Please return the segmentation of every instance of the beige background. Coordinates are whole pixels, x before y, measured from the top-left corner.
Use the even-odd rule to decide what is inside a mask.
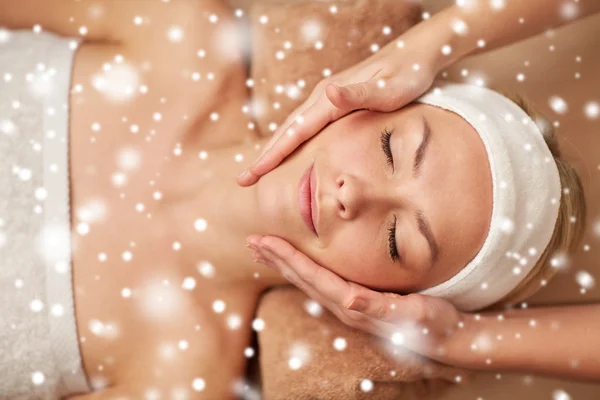
[[[462,61],[448,70],[449,78],[458,81],[483,77],[487,85],[518,92],[531,99],[539,110],[560,124],[558,130],[562,150],[579,171],[585,187],[588,206],[588,224],[586,233],[579,251],[569,259],[568,267],[529,301],[530,305],[552,301],[566,304],[600,302],[600,221],[600,118],[593,120],[586,117],[583,106],[590,101],[600,102],[600,14],[511,46]],[[569,393],[572,399],[586,400],[600,399],[600,384],[595,384],[547,379],[531,376],[502,374],[500,379],[493,374],[481,374],[469,388],[453,388],[443,399],[503,399],[507,398],[535,400],[552,399],[554,390],[561,389]],[[582,294],[575,278],[576,272],[584,270],[593,275],[597,283],[595,287]],[[568,111],[560,116],[549,107],[550,96],[560,96],[568,103]],[[447,0],[422,0],[423,9],[433,13],[453,2]],[[234,6],[248,7],[252,0],[230,0]],[[520,72],[526,76],[522,83],[515,78]],[[600,336],[597,343],[588,343],[583,345],[600,346]],[[469,72],[465,79],[461,74],[463,68]],[[344,2],[326,2],[334,5]],[[584,250],[584,245],[590,246],[588,251]],[[272,4],[279,1],[267,0]]]

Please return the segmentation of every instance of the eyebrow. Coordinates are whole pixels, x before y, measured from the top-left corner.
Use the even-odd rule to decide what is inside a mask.
[[[421,210],[416,210],[415,215],[419,231],[428,243],[430,250],[432,265],[437,261],[439,254],[439,247],[437,244],[430,225]],[[416,178],[420,176],[421,169],[431,138],[431,131],[430,126],[426,118],[423,115],[424,131],[422,140],[414,156],[413,175]]]

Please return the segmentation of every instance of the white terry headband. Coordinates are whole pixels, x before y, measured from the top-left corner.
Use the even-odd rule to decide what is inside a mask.
[[[560,177],[552,155],[536,123],[515,103],[498,93],[485,88],[462,84],[445,84],[421,96],[416,101],[449,110],[464,118],[478,133],[485,146],[491,171],[493,190],[493,208],[489,233],[480,251],[468,265],[450,279],[419,293],[445,298],[461,310],[470,311],[486,307],[500,300],[516,288],[536,264],[552,237],[559,210],[561,191]]]

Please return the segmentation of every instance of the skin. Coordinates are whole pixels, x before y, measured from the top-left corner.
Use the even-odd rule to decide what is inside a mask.
[[[430,204],[423,200],[434,185],[443,184],[446,200],[458,202],[470,190],[457,181],[453,188],[435,168],[460,170],[464,178],[483,168],[468,168],[464,165],[483,165],[475,159],[483,154],[475,150],[477,136],[457,128],[454,147],[449,132],[443,136],[438,125],[461,124],[449,114],[433,123],[431,151],[419,181],[412,182],[409,175],[392,176],[379,145],[379,130],[391,123],[398,126],[393,142],[395,159],[408,159],[417,144],[421,118],[409,118],[416,130],[402,139],[400,126],[401,112],[392,114],[356,113],[330,127],[255,188],[240,188],[234,180],[240,169],[236,155],[252,161],[263,143],[257,132],[248,129],[248,117],[239,110],[248,100],[246,69],[240,57],[226,57],[211,52],[214,31],[231,19],[231,11],[222,2],[180,3],[168,6],[157,2],[103,2],[105,17],[97,20],[83,2],[57,2],[55,13],[39,15],[39,1],[26,0],[17,7],[2,1],[3,9],[12,11],[1,23],[11,29],[24,29],[38,23],[47,31],[75,37],[80,23],[90,28],[76,55],[72,74],[70,126],[71,219],[74,228],[72,262],[76,323],[84,369],[96,393],[72,398],[104,398],[109,395],[142,398],[150,389],[170,398],[175,392],[208,399],[233,397],[231,387],[245,375],[244,349],[251,344],[251,325],[259,295],[269,287],[288,283],[280,274],[253,262],[244,244],[248,234],[278,234],[299,245],[316,259],[337,264],[325,255],[341,257],[351,246],[348,238],[361,233],[352,244],[358,246],[362,230],[379,231],[380,240],[360,249],[373,254],[387,269],[357,273],[361,264],[348,265],[347,275],[367,284],[384,285],[391,280],[419,285],[419,270],[389,263],[386,253],[384,214],[396,213],[405,221],[400,201],[410,210],[414,201],[430,219],[449,266],[454,265],[444,232],[450,222],[436,214],[450,207],[439,199]],[[314,160],[323,185],[344,171],[379,189],[372,215],[357,213],[350,221],[323,212],[322,237],[317,240],[299,218],[295,193],[300,176]],[[125,102],[116,102],[93,88],[92,81],[118,55],[139,74],[140,82],[148,86],[148,93],[137,92]],[[117,161],[122,149],[134,149],[139,156],[139,167],[127,172],[125,185],[114,185],[113,175],[121,170]],[[89,221],[89,234],[80,234],[75,230],[88,206],[100,200],[106,213],[99,220]],[[163,32],[180,23],[187,39],[177,44],[167,41]],[[180,21],[205,21],[209,12],[219,13],[220,25],[185,23]],[[211,278],[198,273],[199,262],[208,260],[215,268]],[[474,254],[482,238],[473,233],[472,248],[462,253],[465,263]],[[423,242],[415,242],[414,262],[427,258]],[[202,377],[207,385],[202,393],[191,391],[191,381]],[[138,27],[130,23],[138,12],[153,23]],[[113,328],[114,334],[97,334],[95,320]],[[194,277],[197,285],[191,291],[181,287],[186,277]],[[205,232],[194,229],[195,220],[203,218],[207,225]],[[461,168],[455,155],[473,151]],[[220,299],[226,306],[224,312],[214,312],[214,301]],[[239,317],[241,325],[233,329],[228,322],[231,316]],[[330,210],[336,209],[332,186],[328,194]],[[201,71],[203,79],[193,82],[189,71]],[[195,53],[204,48],[210,56],[200,59]],[[206,122],[213,111],[219,114],[219,120]],[[357,135],[356,140],[340,140],[344,134]],[[286,193],[274,202],[269,193]],[[184,351],[178,347],[183,339],[188,345]],[[211,70],[215,75],[213,80],[204,79]],[[199,157],[201,151],[208,151],[206,160]],[[131,261],[122,255],[128,250],[132,255]],[[181,156],[174,155],[174,148],[181,148]],[[405,222],[408,233],[416,229]],[[160,122],[152,116],[161,111]],[[120,295],[127,288],[131,297]],[[379,275],[382,281],[367,281]],[[431,163],[440,157],[444,164]],[[98,123],[101,131],[90,128]]]
[[[271,173],[263,177],[256,186],[259,213],[268,221],[271,234],[282,237],[311,258],[348,280],[379,290],[401,292],[413,292],[443,282],[460,270],[475,256],[485,240],[491,217],[491,177],[485,149],[475,130],[458,115],[432,106],[418,104],[390,113],[360,111],[338,120],[308,142]],[[298,180],[313,162],[317,182],[316,197],[317,237],[300,218],[297,202]],[[415,214],[418,209],[427,221],[437,246],[437,256],[435,260],[427,240],[420,231]],[[418,173],[413,170],[415,156],[427,128],[430,132],[428,145]],[[389,254],[388,230],[396,216],[395,238],[400,259],[393,262]],[[381,148],[380,132],[387,128],[392,133],[390,143],[393,159],[393,168]]]

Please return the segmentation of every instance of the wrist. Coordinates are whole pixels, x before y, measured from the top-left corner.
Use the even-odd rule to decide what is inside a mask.
[[[430,54],[429,61],[432,70],[437,74],[468,55],[477,49],[477,40],[469,30],[468,16],[460,7],[452,6],[441,11],[415,27],[415,35],[422,36],[416,43],[426,43],[425,47]]]

